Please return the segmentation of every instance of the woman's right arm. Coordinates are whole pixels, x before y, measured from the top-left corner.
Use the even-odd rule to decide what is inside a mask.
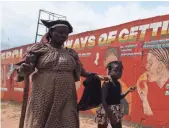
[[[35,71],[35,66],[34,65],[30,63],[25,63],[27,62],[23,61],[15,65],[15,69],[17,73],[17,82],[20,82],[24,80],[24,76],[27,75],[29,75]]]
[[[27,75],[29,75],[35,71],[35,66],[37,62],[38,57],[43,53],[47,50],[46,49],[44,45],[45,44],[39,43],[37,43],[35,44],[28,49],[26,53],[21,62],[20,62],[16,64],[15,65],[15,69],[17,72],[17,81],[20,82],[24,80],[24,76]]]
[[[35,71],[35,68],[32,64],[22,63],[19,67],[17,71],[18,75],[21,76],[25,76],[26,74],[29,75]]]

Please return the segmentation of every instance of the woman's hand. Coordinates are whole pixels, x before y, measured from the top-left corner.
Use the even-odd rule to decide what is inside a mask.
[[[22,63],[18,70],[18,73],[22,76],[26,75],[30,75],[34,70],[34,66],[30,64]]]
[[[101,80],[107,81],[112,79],[110,78],[112,77],[108,76],[97,75],[100,79]]]

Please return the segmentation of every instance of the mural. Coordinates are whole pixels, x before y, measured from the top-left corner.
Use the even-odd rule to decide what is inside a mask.
[[[93,31],[90,31],[78,34],[72,35],[69,38],[65,43],[65,47],[69,47],[74,49],[77,51],[85,69],[92,72],[95,72],[101,75],[107,75],[105,66],[111,61],[116,60],[122,60],[124,67],[123,75],[121,79],[119,80],[122,86],[122,90],[123,94],[130,86],[137,86],[137,90],[134,92],[127,95],[125,99],[121,101],[125,106],[125,115],[124,120],[132,122],[134,124],[140,124],[146,126],[154,126],[154,128],[169,128],[169,15],[163,15],[165,16],[160,16],[131,22],[120,25],[97,30]],[[12,72],[13,70],[13,64],[14,64],[21,60],[24,53],[28,47],[32,45],[32,44],[15,48],[1,51],[1,66],[2,86],[1,90],[2,94],[1,98],[4,99],[13,100],[18,102],[22,102],[23,89],[24,85],[23,82],[17,83],[15,81],[16,74]],[[84,78],[80,78],[82,79],[76,83],[77,91],[78,95],[78,99],[80,99],[84,88],[82,84]],[[85,112],[87,113],[94,114],[97,109],[93,109]],[[6,87],[6,91],[2,90]]]

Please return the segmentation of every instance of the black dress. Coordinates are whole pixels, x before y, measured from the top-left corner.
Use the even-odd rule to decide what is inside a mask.
[[[123,100],[124,96],[125,95],[121,94],[122,90],[121,92],[121,86],[119,82],[118,81],[116,82],[112,82],[108,81],[110,82],[104,82],[102,88],[101,92],[102,96],[102,101],[105,100],[107,104],[110,109],[112,114],[115,115],[117,123],[118,122],[120,122],[123,116],[124,108],[122,104],[120,102],[122,98]],[[109,119],[104,109],[102,103],[96,112],[95,121],[98,124],[106,124],[110,123]]]

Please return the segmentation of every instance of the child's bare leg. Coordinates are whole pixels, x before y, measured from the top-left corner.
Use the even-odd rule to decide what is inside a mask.
[[[112,128],[122,128],[122,126],[121,122],[119,122],[115,124],[111,124]]]
[[[108,124],[102,124],[104,125],[98,124],[98,128],[107,128],[108,126]]]

